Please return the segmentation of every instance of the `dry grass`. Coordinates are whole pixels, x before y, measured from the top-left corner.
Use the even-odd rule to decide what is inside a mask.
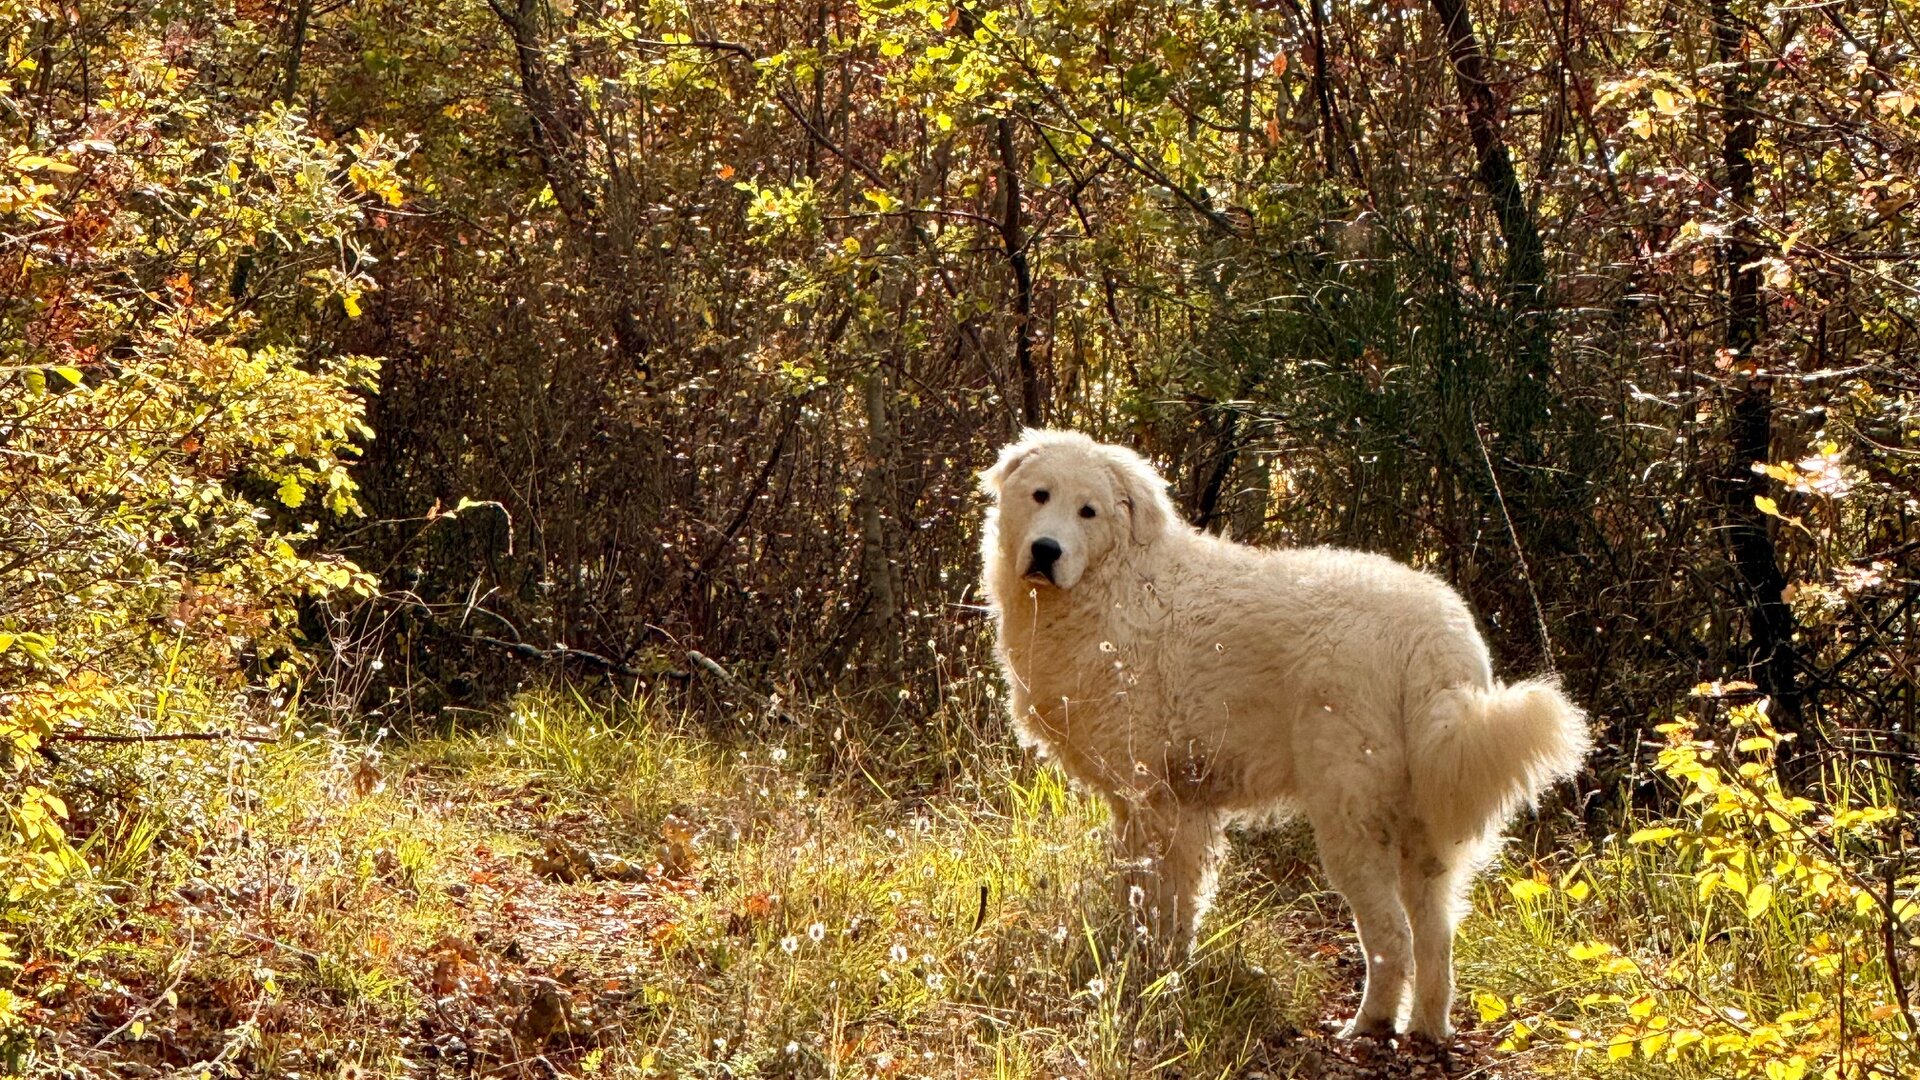
[[[1243,841],[1198,955],[1173,969],[1144,962],[1111,889],[1102,809],[988,737],[943,736],[967,754],[907,761],[808,725],[721,742],[643,702],[605,707],[550,693],[524,697],[490,728],[375,752],[326,737],[267,748],[181,751],[202,779],[191,793],[149,791],[150,813],[167,814],[170,794],[196,806],[193,824],[100,825],[89,857],[100,870],[63,904],[65,919],[27,934],[30,962],[12,988],[35,999],[34,1027],[13,1032],[14,1072],[36,1075],[537,1076],[1440,1076],[1438,1062],[1331,1043],[1325,1029],[1349,1004],[1359,970],[1341,904],[1319,888],[1296,835]],[[1486,1038],[1453,1063],[1455,1076],[1483,1065]],[[129,761],[123,779],[152,766]]]

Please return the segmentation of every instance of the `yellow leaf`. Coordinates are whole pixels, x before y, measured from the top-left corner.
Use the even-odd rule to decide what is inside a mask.
[[[1580,961],[1590,960],[1609,955],[1616,951],[1614,946],[1603,942],[1594,941],[1575,944],[1568,949],[1569,955],[1574,959]]]
[[[1644,994],[1629,1003],[1628,1008],[1629,1015],[1637,1019],[1644,1019],[1650,1016],[1656,1003],[1652,995]]]
[[[1675,828],[1663,826],[1640,829],[1629,836],[1628,843],[1635,844],[1660,843],[1673,837],[1681,835],[1681,831]]]
[[[1473,994],[1473,1002],[1477,1009],[1482,1022],[1490,1023],[1506,1015],[1508,1011],[1507,1003],[1500,996],[1484,992]]]
[[[1771,885],[1766,882],[1760,882],[1753,885],[1746,896],[1746,913],[1749,920],[1757,919],[1769,909],[1772,903],[1773,893]]]
[[[358,303],[358,293],[349,292],[342,295],[342,303],[347,315],[351,318],[360,317],[361,309]]]
[[[1602,974],[1613,975],[1631,975],[1639,973],[1638,965],[1632,960],[1622,956],[1614,956],[1606,959],[1599,964],[1599,969]]]
[[[1776,501],[1771,497],[1756,495],[1753,500],[1755,506],[1763,513],[1775,517],[1783,517]]]
[[[1544,883],[1533,879],[1522,878],[1508,881],[1507,887],[1511,895],[1519,902],[1530,903],[1551,892],[1551,887]]]
[[[1806,1059],[1798,1054],[1784,1061],[1772,1060],[1767,1062],[1765,1068],[1766,1080],[1802,1080],[1808,1069]]]
[[[1714,870],[1707,870],[1698,874],[1696,879],[1698,884],[1698,895],[1701,900],[1706,900],[1721,883],[1721,872]]]

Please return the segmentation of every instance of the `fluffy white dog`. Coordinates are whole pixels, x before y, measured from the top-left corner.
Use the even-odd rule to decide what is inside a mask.
[[[1353,911],[1368,965],[1363,1001],[1346,1034],[1393,1032],[1412,983],[1409,1032],[1442,1041],[1451,1035],[1452,941],[1464,886],[1493,850],[1507,817],[1555,781],[1575,774],[1590,744],[1584,716],[1550,681],[1498,682],[1468,606],[1448,584],[1378,555],[1335,549],[1260,550],[1201,533],[1178,519],[1161,479],[1138,454],[1072,432],[1035,430],[1005,449],[981,480],[994,499],[983,538],[985,587],[998,612],[998,648],[1019,736],[1110,802],[1118,845],[1128,860],[1125,891],[1168,946],[1184,950],[1209,898],[1227,824],[1303,814],[1312,825],[1324,868]]]

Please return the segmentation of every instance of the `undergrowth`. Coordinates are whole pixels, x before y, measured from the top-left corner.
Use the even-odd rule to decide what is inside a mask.
[[[1241,841],[1200,950],[1177,967],[1143,964],[1110,881],[1103,809],[986,733],[948,732],[954,751],[930,761],[906,739],[852,738],[830,713],[719,736],[651,700],[604,704],[553,691],[522,696],[487,726],[397,744],[311,729],[275,741],[148,744],[69,754],[48,776],[66,794],[67,871],[54,888],[9,900],[0,1013],[8,1075],[358,1076],[1159,1076],[1321,1075],[1299,1045],[1341,1013],[1359,975],[1342,906],[1318,885],[1300,837]],[[1786,795],[1771,768],[1779,736],[1753,705],[1671,724],[1656,767],[1681,802],[1672,818],[1623,815],[1613,836],[1564,842],[1485,877],[1461,934],[1461,1023],[1501,1042],[1510,1069],[1585,1076],[1845,1078],[1907,1075],[1915,1059],[1896,972],[1912,981],[1913,879],[1864,874],[1903,840],[1888,792],[1871,768],[1829,776],[1832,804]]]

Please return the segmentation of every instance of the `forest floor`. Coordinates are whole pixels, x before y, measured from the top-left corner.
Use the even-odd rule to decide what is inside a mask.
[[[898,780],[900,764],[841,751],[835,761],[756,738],[726,748],[638,711],[600,711],[573,700],[529,698],[497,729],[387,749],[270,749],[228,769],[226,795],[204,801],[203,841],[122,861],[165,868],[117,883],[73,924],[95,928],[84,954],[24,975],[45,1010],[35,1057],[50,1075],[350,1077],[697,1076],[1087,1076],[1412,1078],[1532,1076],[1526,1056],[1494,1052],[1495,1035],[1472,1023],[1448,1052],[1331,1037],[1354,1003],[1361,967],[1342,904],[1319,885],[1299,837],[1242,841],[1196,957],[1172,970],[1127,958],[1098,808],[1031,763],[989,757],[936,780]]]

